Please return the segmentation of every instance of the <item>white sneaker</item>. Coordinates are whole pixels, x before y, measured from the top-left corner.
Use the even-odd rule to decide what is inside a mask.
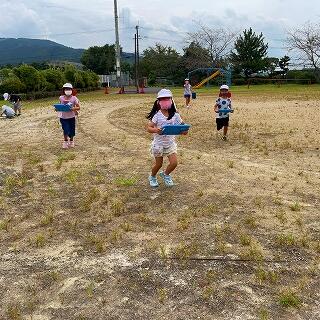
[[[69,146],[68,141],[63,141],[62,148],[64,149],[68,149]]]
[[[153,187],[158,187],[159,185],[158,181],[157,180],[156,176],[154,176],[150,175],[148,179],[149,181],[150,186]]]
[[[169,187],[174,186],[174,183],[170,175],[166,175],[163,171],[158,174],[163,178],[165,185]]]
[[[74,148],[75,147],[75,143],[73,139],[71,142],[70,140],[68,145],[70,148]]]

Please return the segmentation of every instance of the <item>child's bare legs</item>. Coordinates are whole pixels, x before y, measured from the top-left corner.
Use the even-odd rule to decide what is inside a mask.
[[[159,171],[163,164],[163,157],[155,157],[155,162],[152,168],[151,175],[155,177],[158,171]]]
[[[188,108],[190,101],[190,97],[186,97],[186,105]]]
[[[167,176],[168,175],[176,168],[178,163],[177,162],[177,155],[178,154],[174,153],[168,156],[169,163],[167,167],[164,172]]]
[[[223,132],[224,136],[226,136],[228,131],[228,126],[224,126],[223,128]]]
[[[64,141],[68,141],[68,135],[64,135]]]

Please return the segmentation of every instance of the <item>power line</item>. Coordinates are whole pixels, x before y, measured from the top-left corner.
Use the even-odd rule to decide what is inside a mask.
[[[186,32],[185,32],[169,29],[156,28],[150,27],[141,27],[139,28],[149,30],[156,31],[160,31],[166,33],[172,34],[173,33],[182,34],[186,36],[189,34]]]
[[[170,42],[181,43],[179,44],[184,44],[187,42],[175,40],[169,39],[160,38],[156,37],[143,36],[143,39],[158,40]]]
[[[6,38],[15,38],[15,39],[19,38],[38,37],[58,36],[70,35],[85,34],[100,33],[107,32],[111,32],[115,31],[115,28],[111,28],[113,29],[105,29],[91,30],[74,32],[60,33],[55,33],[57,34],[52,33],[46,34],[23,35],[17,36],[12,36],[10,37],[6,36]],[[125,27],[123,28],[119,28],[119,30],[132,29],[132,27]]]

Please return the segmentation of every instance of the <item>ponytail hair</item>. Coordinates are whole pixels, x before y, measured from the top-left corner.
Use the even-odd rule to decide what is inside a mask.
[[[160,106],[157,99],[156,101],[155,99],[155,101],[151,110],[149,114],[147,114],[146,118],[150,120],[152,120],[153,116],[160,110]]]
[[[152,120],[153,116],[160,110],[160,107],[158,99],[154,102],[154,103],[152,108],[149,114],[147,114],[146,118],[150,120]],[[174,115],[177,111],[175,103],[173,99],[172,100],[172,104],[170,108],[171,109],[168,109],[169,116],[168,116],[167,120],[170,120]]]

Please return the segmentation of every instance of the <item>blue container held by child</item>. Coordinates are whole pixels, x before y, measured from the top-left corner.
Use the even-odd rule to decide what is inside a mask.
[[[164,135],[178,135],[182,134],[182,132],[188,131],[191,126],[192,125],[186,124],[181,124],[179,125],[165,125],[162,127],[162,131],[161,134]]]
[[[70,112],[71,110],[71,106],[68,104],[54,104],[54,107],[56,111],[63,112]]]
[[[197,92],[192,92],[192,99],[196,99],[196,95],[197,97],[196,93]]]

